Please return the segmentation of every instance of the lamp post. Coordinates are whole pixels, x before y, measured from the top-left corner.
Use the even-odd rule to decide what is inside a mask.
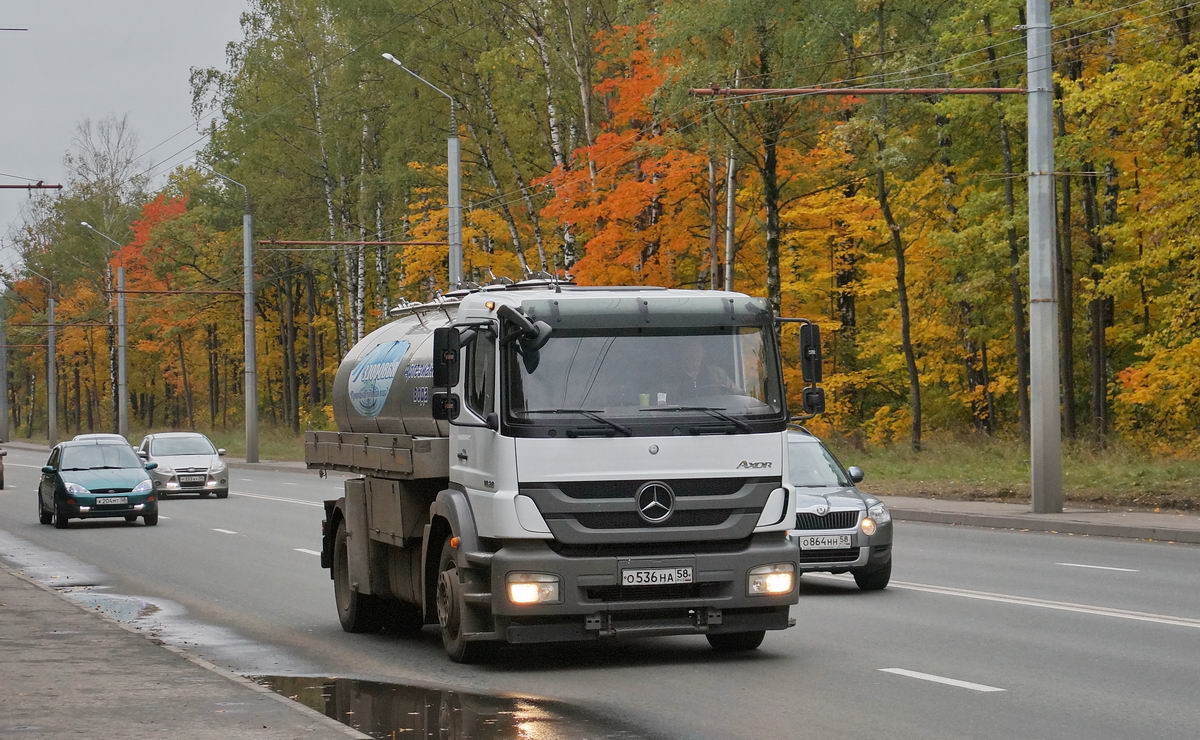
[[[463,258],[462,244],[460,150],[457,134],[456,111],[457,105],[455,99],[449,94],[408,68],[390,53],[384,53],[382,58],[395,64],[421,82],[447,98],[450,104],[450,126],[447,143],[448,159],[448,219],[449,263],[448,271],[450,288],[455,289],[462,283]]]
[[[244,352],[245,452],[245,461],[251,463],[259,463],[258,438],[256,349],[255,308],[255,287],[253,267],[253,219],[248,188],[243,184],[193,159],[193,163],[210,173],[242,189],[244,197],[243,232],[243,306]]]
[[[117,370],[117,433],[124,437],[128,436],[128,409],[126,316],[125,297],[125,274],[123,265],[117,267]],[[119,249],[123,245],[95,228],[85,221],[81,221],[80,225],[106,239]]]
[[[55,352],[56,336],[55,317],[54,282],[44,275],[25,265],[24,270],[46,282],[47,286],[47,325],[48,331],[47,354],[47,431],[49,446],[54,447],[57,443],[57,393]]]

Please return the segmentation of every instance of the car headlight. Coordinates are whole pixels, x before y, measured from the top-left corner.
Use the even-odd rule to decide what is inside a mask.
[[[152,490],[152,482],[148,479],[147,479],[140,482],[133,488],[131,492],[137,494],[148,492]]]
[[[542,603],[556,603],[560,601],[560,578],[555,575],[540,573],[509,573],[506,578],[508,595],[510,602],[517,605],[526,605]]]
[[[795,581],[795,566],[791,563],[778,563],[754,567],[750,570],[748,576],[748,595],[780,595],[790,593],[793,589]]]
[[[209,473],[213,475],[217,475],[221,474],[225,472],[226,466],[222,463],[217,463],[210,467]]]
[[[67,482],[65,485],[66,493],[73,495],[90,495],[91,492],[85,487],[79,484],[71,482]]]
[[[173,477],[175,473],[173,469],[160,466],[152,471],[157,474],[169,477]]]
[[[868,516],[875,520],[876,523],[881,525],[891,522],[891,517],[890,512],[884,504],[881,502],[871,506],[868,510]]]

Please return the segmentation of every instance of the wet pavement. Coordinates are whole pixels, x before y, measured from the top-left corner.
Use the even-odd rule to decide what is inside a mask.
[[[543,738],[606,739],[640,738],[646,735],[621,728],[599,718],[586,716],[561,703],[534,699],[502,697],[356,679],[289,676],[255,676],[255,680],[289,698],[304,704],[375,738],[420,738],[432,740],[507,740]]]

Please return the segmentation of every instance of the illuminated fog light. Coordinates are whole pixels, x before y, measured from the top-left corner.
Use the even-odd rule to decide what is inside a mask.
[[[509,573],[506,578],[507,582],[508,597],[511,603],[519,605],[525,605],[543,603],[555,603],[560,601],[560,582],[558,576],[539,573]]]
[[[137,504],[133,506],[134,511],[135,510],[141,510],[144,508],[144,504]]]
[[[878,528],[875,520],[869,517],[865,517],[860,523],[860,527],[863,533],[868,536],[874,535]]]
[[[85,506],[80,506],[79,508],[80,512],[89,512],[91,509],[91,507]]]
[[[215,487],[218,483],[214,480],[208,480],[206,484],[207,487]]]
[[[166,487],[173,489],[178,489],[181,485],[176,481],[170,481],[166,483]]]
[[[791,563],[779,563],[755,567],[749,571],[748,590],[748,595],[780,595],[789,593],[793,590],[795,583],[795,566]]]

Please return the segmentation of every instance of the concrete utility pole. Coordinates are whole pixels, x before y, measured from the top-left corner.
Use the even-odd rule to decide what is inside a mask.
[[[1055,273],[1056,204],[1054,195],[1053,100],[1051,33],[1049,0],[1027,0],[1026,7],[1028,110],[1028,198],[1030,282],[1029,301],[1031,358],[1030,391],[1031,418],[1030,423],[1032,509],[1036,513],[1057,513],[1062,511],[1063,500],[1061,458],[1061,395],[1059,386],[1058,301]]]
[[[457,131],[456,112],[457,104],[452,96],[408,68],[390,53],[383,53],[383,58],[395,64],[421,82],[447,98],[450,104],[450,127],[447,144],[448,158],[448,222],[449,258],[448,262],[449,288],[456,289],[463,280],[462,220],[461,193],[460,152]]]
[[[48,408],[47,427],[48,441],[51,448],[58,443],[57,419],[56,346],[55,310],[56,302],[52,297],[47,299],[48,342],[47,347],[47,396]]]
[[[243,232],[243,330],[244,353],[245,461],[253,464],[259,462],[259,447],[257,393],[257,383],[255,295],[253,224],[252,205],[247,186],[201,163],[197,160],[192,161],[199,166],[214,175],[242,189],[244,197]]]
[[[124,267],[118,267],[117,308],[118,317],[117,326],[118,341],[117,352],[118,365],[117,370],[117,387],[115,391],[117,395],[117,433],[123,436],[128,436],[128,417],[127,410],[128,406],[126,336],[126,326],[124,296]],[[122,247],[120,243],[97,229],[85,221],[81,221],[80,225],[105,239],[111,243],[118,249]]]
[[[9,442],[8,375],[8,352],[6,328],[6,319],[3,308],[0,308],[0,442]]]

